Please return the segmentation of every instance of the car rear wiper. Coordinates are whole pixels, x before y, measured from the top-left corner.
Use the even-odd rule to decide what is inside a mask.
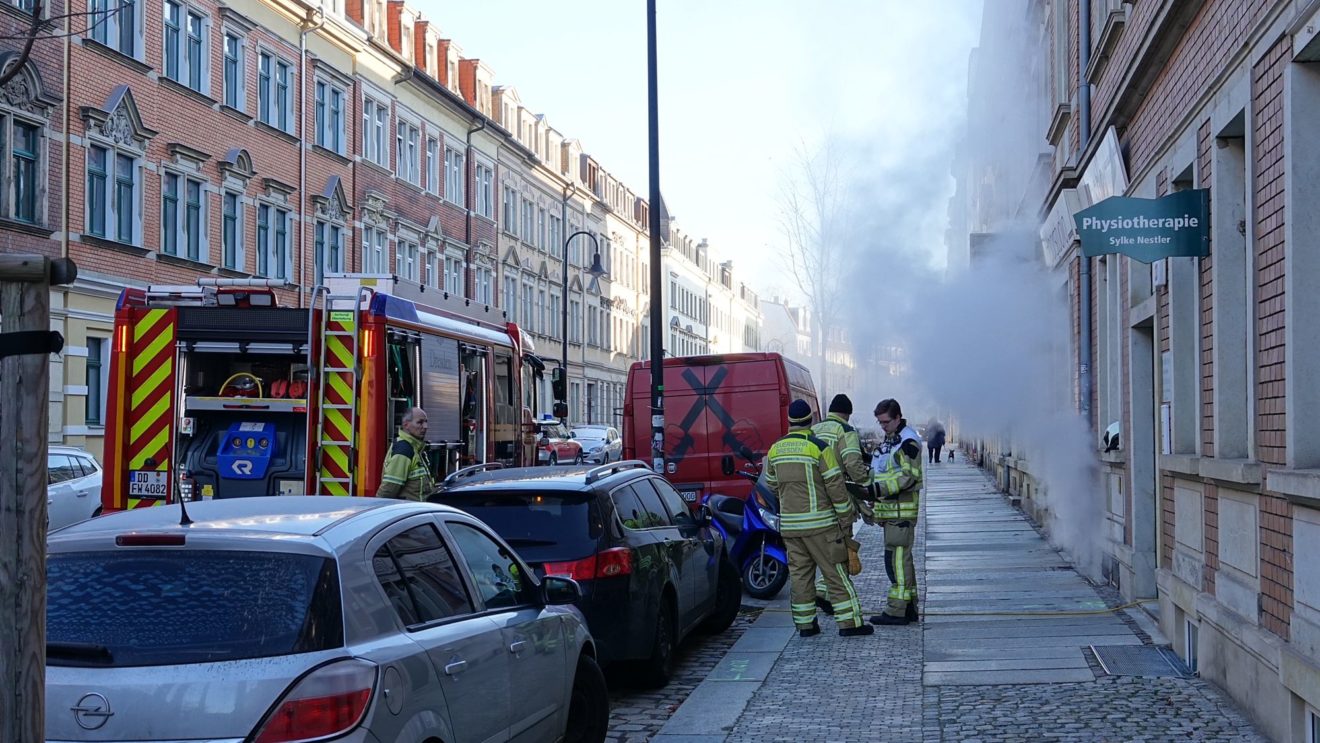
[[[46,646],[47,657],[67,660],[109,663],[113,662],[113,656],[109,648],[103,645],[88,643],[62,642],[48,642]]]

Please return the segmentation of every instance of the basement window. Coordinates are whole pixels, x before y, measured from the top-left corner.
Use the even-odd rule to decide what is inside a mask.
[[[1308,708],[1307,715],[1307,729],[1306,740],[1310,743],[1320,743],[1320,715],[1313,709]]]
[[[1185,620],[1185,640],[1184,657],[1187,668],[1194,675],[1198,673],[1198,658],[1197,654],[1199,631],[1198,626],[1190,620]]]

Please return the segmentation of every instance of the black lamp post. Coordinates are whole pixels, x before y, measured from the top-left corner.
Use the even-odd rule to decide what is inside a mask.
[[[648,42],[648,117],[649,143],[649,214],[650,250],[650,325],[651,329],[650,350],[652,437],[652,469],[658,473],[664,473],[664,449],[663,354],[663,311],[661,307],[662,277],[661,222],[659,212],[661,205],[659,165],[658,122],[658,94],[656,20],[656,0],[647,0]]]
[[[569,335],[568,314],[570,293],[568,268],[569,264],[569,246],[574,237],[581,235],[590,238],[595,248],[591,265],[586,271],[594,278],[599,278],[607,273],[603,266],[599,250],[599,244],[594,234],[584,230],[579,230],[567,236],[564,242],[562,260],[562,280],[563,290],[562,313],[562,345],[561,364],[558,381],[552,378],[557,405],[556,411],[562,423],[567,424],[568,411],[567,398],[568,380],[567,376]]]

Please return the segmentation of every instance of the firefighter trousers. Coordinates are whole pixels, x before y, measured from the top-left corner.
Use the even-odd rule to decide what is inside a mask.
[[[806,536],[785,536],[790,582],[790,599],[794,624],[800,628],[810,626],[816,619],[816,595],[814,579],[818,568],[822,573],[828,598],[833,606],[835,620],[840,628],[859,627],[863,621],[859,599],[847,570],[847,545],[842,531],[832,531]]]
[[[910,602],[915,602],[917,595],[916,577],[912,555],[915,527],[915,521],[885,521],[884,526],[885,554],[885,567],[891,583],[888,595],[885,613],[897,617],[905,616]]]

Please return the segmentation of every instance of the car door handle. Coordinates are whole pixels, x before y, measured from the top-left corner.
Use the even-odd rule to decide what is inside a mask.
[[[77,497],[82,498],[87,497],[88,493],[84,491],[85,492],[81,492],[77,493]]]
[[[509,652],[516,654],[521,652],[526,649],[527,642],[519,640],[521,641],[516,641],[509,645]]]
[[[467,664],[465,660],[459,660],[447,664],[444,668],[445,673],[452,676],[456,675],[465,670]]]

